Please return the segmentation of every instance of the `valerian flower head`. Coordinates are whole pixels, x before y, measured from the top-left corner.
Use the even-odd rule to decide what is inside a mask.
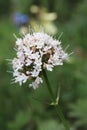
[[[34,89],[38,88],[39,84],[43,83],[43,81],[41,77],[41,73],[43,69],[45,69],[49,71],[52,71],[54,67],[59,65],[63,65],[63,61],[68,59],[68,54],[64,52],[64,51],[61,46],[61,42],[58,40],[54,39],[49,35],[43,32],[32,32],[34,33],[29,33],[25,35],[21,38],[17,38],[16,43],[16,52],[17,50],[16,56],[17,57],[12,60],[13,70],[13,75],[15,82],[19,82],[19,83],[21,86],[23,82],[24,84],[27,80],[32,79],[33,81],[29,86],[34,88]]]

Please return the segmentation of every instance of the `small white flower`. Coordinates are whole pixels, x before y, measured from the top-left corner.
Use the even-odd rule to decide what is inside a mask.
[[[43,82],[42,78],[38,77],[37,77],[34,82],[31,82],[33,83],[28,86],[35,88],[34,89],[38,88],[39,84],[42,83],[43,83]]]
[[[28,77],[29,76],[27,76],[23,73],[21,73],[17,71],[15,71],[13,75],[15,78],[15,83],[18,82],[19,82],[20,87],[21,86],[23,82],[24,83],[27,81]]]
[[[63,61],[64,60],[68,59],[68,55],[69,54],[65,53],[64,54],[62,57]]]
[[[25,61],[26,66],[30,66],[32,64],[32,60],[28,58],[26,58]]]
[[[49,64],[45,64],[44,66],[48,71],[52,71],[53,69],[52,70],[53,66],[54,65]]]
[[[33,81],[29,86],[34,88],[34,89],[38,88],[39,84],[43,83],[43,81],[41,77],[41,73],[43,69],[43,68],[49,71],[52,71],[54,67],[54,66],[63,65],[63,61],[68,59],[68,54],[64,52],[61,46],[61,42],[58,40],[53,39],[51,36],[43,32],[35,32],[33,33],[29,33],[23,36],[23,38],[18,38],[16,41],[16,52],[17,50],[16,58],[14,58],[12,62],[13,68],[13,75],[15,82],[19,82],[20,85],[30,79],[33,79]]]
[[[34,69],[31,73],[32,78],[33,77],[37,77],[39,75],[40,71]]]
[[[38,84],[35,83],[37,82],[31,82],[33,83],[29,84],[29,87],[33,87],[33,89],[34,89],[38,88]]]
[[[18,46],[21,46],[23,43],[21,38],[18,38],[16,42],[17,47]]]
[[[35,81],[37,84],[43,83],[43,82],[42,78],[38,77],[37,77]]]
[[[21,69],[22,69],[23,65],[22,61],[16,58],[14,58],[12,62],[14,71],[16,70],[17,71]]]

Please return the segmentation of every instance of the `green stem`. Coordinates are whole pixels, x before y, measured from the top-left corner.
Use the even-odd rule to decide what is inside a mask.
[[[51,87],[46,73],[44,69],[43,70],[43,75],[47,85],[47,87],[51,97],[54,104],[54,105],[55,109],[63,124],[65,128],[65,130],[70,130],[65,119],[63,114],[58,104],[55,104],[56,103],[56,99],[53,92]]]
[[[65,130],[70,130],[70,128],[69,128],[67,123],[64,117],[63,112],[62,112],[60,107],[58,106],[60,105],[55,105],[55,109],[63,124],[65,128]]]
[[[50,84],[46,73],[44,69],[43,70],[43,75],[46,82],[47,86],[49,92],[53,102],[55,101],[55,98],[52,90]]]

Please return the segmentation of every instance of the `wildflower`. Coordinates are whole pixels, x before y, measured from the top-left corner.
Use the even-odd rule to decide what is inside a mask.
[[[51,36],[43,32],[32,32],[34,33],[29,33],[25,35],[21,38],[17,38],[16,43],[16,52],[17,50],[16,59],[15,57],[12,61],[13,69],[13,75],[15,82],[19,82],[19,83],[21,86],[23,82],[24,84],[27,80],[32,79],[33,81],[29,86],[34,88],[34,89],[38,88],[39,84],[43,83],[43,81],[41,77],[41,73],[43,69],[45,69],[49,71],[52,71],[54,67],[59,65],[63,65],[63,61],[68,59],[68,54],[64,52],[61,46],[61,42],[58,40],[53,39]]]
[[[19,27],[23,26],[28,24],[29,20],[29,17],[25,14],[18,12],[16,12],[13,16],[13,21],[16,26]]]

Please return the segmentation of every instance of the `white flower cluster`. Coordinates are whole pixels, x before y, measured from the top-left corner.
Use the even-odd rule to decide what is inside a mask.
[[[31,33],[26,34],[23,38],[17,38],[16,44],[17,50],[16,48],[17,54],[17,58],[15,58],[12,60],[13,70],[14,70],[13,75],[15,82],[19,82],[19,83],[21,86],[23,82],[24,84],[28,79],[32,79],[33,81],[29,86],[34,88],[34,89],[38,88],[38,85],[43,82],[42,78],[41,77],[41,73],[43,69],[47,69],[48,71],[52,71],[54,66],[61,65],[63,65],[63,61],[67,59],[68,58],[68,54],[64,52],[60,44],[62,43],[58,40],[53,39],[52,37],[48,35],[43,32],[35,32],[31,34]]]

